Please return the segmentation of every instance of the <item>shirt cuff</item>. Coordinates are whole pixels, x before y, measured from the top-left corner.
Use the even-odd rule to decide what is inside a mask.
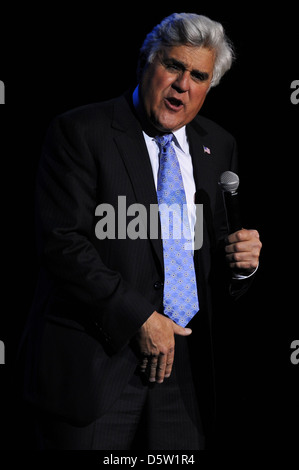
[[[233,273],[232,279],[237,280],[242,280],[247,279],[254,275],[257,271],[259,266],[259,263],[257,267],[252,273],[248,274],[250,275],[246,275],[235,273]]]

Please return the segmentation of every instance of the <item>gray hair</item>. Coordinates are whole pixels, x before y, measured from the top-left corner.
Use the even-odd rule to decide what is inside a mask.
[[[203,47],[215,50],[216,56],[211,87],[216,86],[222,77],[231,67],[234,57],[234,53],[232,44],[225,34],[223,27],[220,23],[212,20],[205,16],[191,13],[175,13],[163,19],[146,37],[140,50],[137,73],[140,80],[144,68],[147,64],[152,63],[159,51],[164,47],[171,47],[188,44],[192,46]]]

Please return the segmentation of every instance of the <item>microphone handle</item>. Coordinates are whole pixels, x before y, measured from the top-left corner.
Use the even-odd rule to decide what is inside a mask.
[[[224,203],[226,211],[227,221],[229,234],[230,234],[242,229],[241,219],[239,205],[238,196],[237,192],[232,193],[227,191],[223,191]]]

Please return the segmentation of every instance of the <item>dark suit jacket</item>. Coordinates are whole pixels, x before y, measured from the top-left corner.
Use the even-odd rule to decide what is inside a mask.
[[[161,239],[98,239],[95,234],[95,226],[99,219],[94,212],[100,203],[107,203],[117,208],[118,195],[125,195],[127,206],[137,202],[144,205],[149,210],[150,204],[157,204],[156,192],[149,158],[139,122],[135,115],[129,97],[126,95],[112,101],[90,105],[73,110],[58,117],[52,122],[46,138],[37,178],[37,215],[38,241],[41,269],[35,299],[24,337],[24,348],[26,352],[25,398],[44,409],[79,423],[89,423],[111,407],[136,369],[139,357],[132,340],[140,327],[155,310],[163,313],[163,258]],[[224,238],[226,231],[224,207],[218,183],[220,174],[226,170],[236,171],[236,147],[233,137],[210,120],[198,116],[187,127],[187,131],[193,163],[197,202],[204,204],[204,228],[202,248],[194,253],[201,309],[195,321],[206,326],[198,329],[208,331],[211,312],[211,294],[210,287],[213,262],[220,240]],[[246,282],[238,281],[235,293],[246,289]],[[206,351],[203,362],[207,364],[209,355]],[[210,148],[210,154],[204,152],[203,146]]]

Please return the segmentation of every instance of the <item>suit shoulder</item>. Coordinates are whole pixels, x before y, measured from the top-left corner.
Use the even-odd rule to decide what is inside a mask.
[[[116,103],[122,99],[120,98],[115,98],[107,101],[92,103],[71,109],[55,117],[53,121],[68,122],[77,122],[83,124],[85,122],[89,124],[93,121],[101,120],[105,117],[113,114],[113,110]]]
[[[92,103],[71,109],[54,117],[49,124],[46,134],[46,141],[58,139],[63,135],[69,139],[87,139],[94,138],[96,134],[99,137],[104,137],[108,133],[114,118],[115,110],[115,106],[124,106],[123,102],[124,98],[122,96],[107,101]]]

